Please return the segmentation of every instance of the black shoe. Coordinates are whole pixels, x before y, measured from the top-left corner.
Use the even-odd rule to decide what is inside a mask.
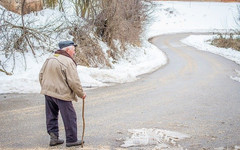
[[[66,143],[66,147],[69,147],[82,145],[82,141],[80,140],[75,141],[77,142]],[[84,144],[84,141],[83,142]]]
[[[55,146],[61,144],[65,143],[64,142],[64,140],[59,139],[54,133],[50,133],[50,144],[48,145],[53,146]]]

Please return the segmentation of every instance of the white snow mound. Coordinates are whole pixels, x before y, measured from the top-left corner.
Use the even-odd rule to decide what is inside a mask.
[[[130,138],[127,138],[121,146],[122,147],[126,148],[130,147],[134,147],[145,146],[145,147],[150,146],[155,146],[152,148],[156,150],[159,149],[184,149],[176,142],[178,141],[187,138],[191,137],[188,135],[177,132],[169,131],[165,130],[155,129],[150,128],[150,129],[143,128],[141,129],[129,129],[128,132],[130,132],[132,134]]]

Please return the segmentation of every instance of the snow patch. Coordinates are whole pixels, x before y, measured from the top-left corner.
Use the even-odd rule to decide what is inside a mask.
[[[240,150],[240,146],[236,146],[238,145],[231,147],[224,147],[214,148],[214,150]]]
[[[122,147],[126,148],[131,147],[137,147],[142,146],[146,147],[149,146],[154,146],[153,150],[154,148],[155,150],[160,149],[183,149],[177,142],[180,140],[191,137],[188,135],[177,132],[169,131],[165,130],[155,129],[150,128],[150,129],[143,128],[141,129],[131,129],[127,131],[130,132],[132,134],[130,138],[127,138],[121,146]]]
[[[235,69],[235,71],[237,74],[237,76],[230,76],[231,79],[236,81],[240,82],[240,71]]]
[[[154,11],[151,15],[152,19],[148,31],[152,31],[147,33],[146,32],[148,38],[162,34],[176,33],[183,32],[210,32],[218,30],[223,30],[228,31],[233,29],[237,29],[240,27],[236,21],[239,17],[237,7],[240,4],[238,3],[201,2],[192,2],[194,1],[187,2],[167,1],[161,2],[157,2],[153,2],[156,4]]]

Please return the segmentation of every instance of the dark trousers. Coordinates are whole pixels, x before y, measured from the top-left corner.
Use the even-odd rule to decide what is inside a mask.
[[[72,142],[76,142],[77,140],[77,120],[76,113],[73,106],[71,101],[66,101],[55,98],[45,95],[46,116],[46,118],[47,130],[50,135],[51,131],[53,133],[57,136],[59,136],[58,117],[59,109],[61,114],[65,129],[66,137],[66,141],[67,143]]]

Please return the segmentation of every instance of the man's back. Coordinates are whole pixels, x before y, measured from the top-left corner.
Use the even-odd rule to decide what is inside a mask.
[[[77,101],[76,95],[70,84],[71,84],[73,80],[79,87],[81,92],[82,91],[82,87],[81,87],[79,78],[78,77],[75,63],[69,57],[59,54],[55,54],[55,55],[48,58],[44,64],[40,72],[39,78],[42,89],[41,90],[41,94],[42,94],[54,97],[60,99],[68,101],[73,101],[73,100]]]

